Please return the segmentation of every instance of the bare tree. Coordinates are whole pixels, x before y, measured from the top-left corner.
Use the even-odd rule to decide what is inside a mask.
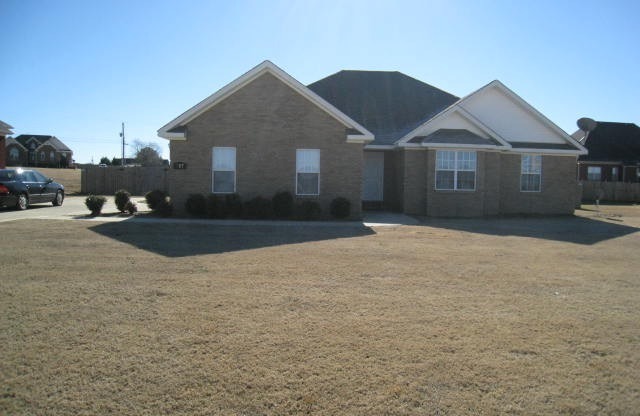
[[[160,147],[156,143],[150,142],[146,143],[139,140],[135,140],[133,144],[134,152],[136,161],[143,166],[161,166],[163,162],[161,155]]]

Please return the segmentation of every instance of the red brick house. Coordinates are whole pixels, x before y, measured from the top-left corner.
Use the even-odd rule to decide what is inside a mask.
[[[6,136],[13,134],[12,129],[13,127],[6,123],[0,120],[0,168],[6,168],[6,155],[5,148]]]
[[[586,133],[578,129],[572,136],[578,139],[583,146],[589,150],[588,154],[581,155],[578,160],[578,176],[580,181],[627,182],[640,182],[640,127],[633,123],[605,122],[600,120],[593,131]]]

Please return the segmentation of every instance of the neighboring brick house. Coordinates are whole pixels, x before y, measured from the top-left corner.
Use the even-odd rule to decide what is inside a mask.
[[[0,169],[6,167],[6,155],[5,148],[6,136],[13,134],[12,129],[13,127],[6,123],[0,120]]]
[[[7,162],[7,166],[25,166],[48,167],[69,167],[72,162],[73,152],[67,146],[54,136],[46,135],[32,135],[25,134],[12,138],[7,138],[5,143]]]
[[[571,136],[578,139],[589,152],[585,155],[581,155],[578,160],[578,176],[581,181],[632,182],[640,182],[640,127],[632,123],[605,122],[599,121],[593,130],[587,133],[579,130]]]
[[[273,195],[276,191],[287,190],[298,198],[316,198],[326,212],[333,197],[342,196],[351,200],[355,218],[360,216],[360,206],[379,207],[417,215],[438,216],[475,216],[505,214],[572,214],[579,191],[575,174],[576,157],[587,152],[581,145],[497,80],[461,99],[398,72],[362,71],[341,71],[306,87],[269,61],[265,61],[159,129],[159,136],[170,140],[171,160],[186,169],[171,169],[169,189],[177,209],[181,210],[190,193],[238,193],[244,198]]]

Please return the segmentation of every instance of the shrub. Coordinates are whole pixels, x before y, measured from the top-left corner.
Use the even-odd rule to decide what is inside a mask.
[[[119,190],[115,193],[115,198],[114,198],[117,209],[122,213],[126,211],[126,208],[125,208],[127,204],[130,200],[130,196],[131,196],[129,192],[123,189]]]
[[[137,211],[137,206],[135,202],[130,200],[128,200],[124,208],[125,210],[126,211],[131,215],[135,214]]]
[[[223,196],[214,194],[209,194],[206,199],[206,207],[205,211],[208,218],[217,218],[215,219],[225,218],[227,214],[226,204]]]
[[[247,218],[256,219],[267,219],[271,217],[272,213],[272,207],[271,200],[265,198],[261,196],[257,196],[246,202],[244,207]]]
[[[304,220],[319,220],[321,213],[321,208],[318,202],[314,200],[303,200],[297,207],[297,218]]]
[[[330,213],[334,218],[341,219],[348,218],[350,215],[350,201],[343,197],[337,197],[332,200],[330,207]]]
[[[166,194],[162,191],[157,189],[149,192],[145,194],[145,199],[148,206],[152,211],[155,211],[161,202],[166,200]]]
[[[191,215],[198,216],[202,216],[206,215],[207,211],[207,202],[205,197],[201,194],[190,194],[187,199],[185,205],[186,211]]]
[[[85,204],[90,211],[93,216],[98,216],[101,212],[102,208],[106,201],[106,197],[102,196],[89,195],[85,200]]]
[[[168,217],[172,215],[173,210],[173,206],[169,197],[165,197],[162,201],[161,200],[153,211],[155,213],[163,217]]]
[[[273,213],[276,218],[288,218],[292,216],[294,207],[294,202],[293,197],[290,192],[283,191],[275,194],[272,199],[272,203]]]
[[[243,205],[241,197],[237,194],[225,194],[226,214],[229,216],[235,218],[241,218],[243,215]]]

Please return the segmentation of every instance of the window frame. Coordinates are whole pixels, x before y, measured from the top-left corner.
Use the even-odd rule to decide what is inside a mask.
[[[212,148],[211,163],[211,192],[214,194],[232,194],[236,193],[237,187],[237,148],[228,146],[215,146]],[[215,169],[215,155],[216,149],[223,149],[227,150],[232,149],[234,157],[234,170],[227,170]],[[225,191],[215,191],[215,171],[222,172],[233,172],[233,191],[229,192]]]
[[[538,193],[542,191],[542,155],[538,154],[522,154],[521,157],[520,183],[520,192],[538,192]],[[523,189],[523,179],[524,175],[538,175],[539,179],[538,184],[538,189],[531,190]],[[538,171],[534,170],[525,171],[525,158],[532,158],[531,163],[529,163],[529,167],[536,167],[536,164],[534,162],[536,158],[540,161],[537,164]]]
[[[321,165],[321,153],[320,149],[296,149],[296,157],[295,161],[296,165],[295,172],[295,196],[320,196]],[[307,152],[312,151],[317,152],[318,158],[317,172],[305,172],[299,170],[299,152]],[[310,174],[317,174],[317,193],[299,193],[298,184],[298,175],[302,173]]]
[[[478,164],[477,151],[473,150],[461,150],[447,149],[445,150],[436,150],[435,161],[434,189],[437,191],[462,192],[475,192],[477,188],[477,170]],[[473,189],[462,189],[458,188],[458,172],[474,172],[473,181]],[[438,171],[447,172],[454,172],[453,183],[453,188],[438,188]],[[455,154],[453,161],[454,165],[453,169],[438,169],[438,154],[442,154],[446,152]],[[466,153],[474,155],[474,170],[466,169],[462,169],[458,168],[459,154]]]
[[[600,166],[587,166],[587,181],[602,181],[602,167]],[[589,171],[593,169],[597,169],[598,173],[598,179],[591,179],[590,177],[590,173]]]

